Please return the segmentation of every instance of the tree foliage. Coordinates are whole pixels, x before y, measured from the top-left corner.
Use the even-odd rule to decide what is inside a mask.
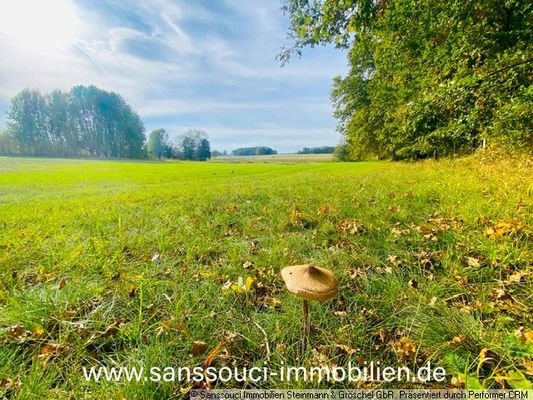
[[[205,161],[211,158],[210,144],[208,140],[208,136],[205,131],[197,129],[191,129],[182,136],[180,146],[180,158],[187,160]]]
[[[240,148],[233,150],[232,150],[231,154],[235,156],[242,156],[265,155],[273,155],[278,154],[276,150],[266,146],[256,146],[254,147],[248,147]]]
[[[72,157],[77,156],[131,158],[140,158],[144,157],[143,146],[145,140],[143,124],[136,112],[128,105],[120,95],[102,90],[94,86],[83,86],[79,85],[66,92],[57,90],[44,94],[35,89],[24,89],[12,99],[7,115],[7,134],[14,143],[18,154],[36,156],[61,156]]]
[[[165,129],[160,128],[152,131],[149,135],[146,146],[148,155],[149,157],[158,159],[165,158],[172,158],[172,145],[170,144],[168,135]]]
[[[333,154],[335,151],[336,147],[334,146],[323,146],[321,147],[314,147],[308,148],[310,147],[305,147],[297,152],[297,154]]]
[[[294,53],[300,53],[303,47],[329,43],[349,49],[349,73],[344,77],[336,77],[333,82],[332,97],[339,130],[344,136],[352,158],[364,158],[369,156],[390,157],[394,159],[417,158],[469,152],[479,147],[483,141],[504,143],[510,146],[533,148],[531,115],[532,107],[531,65],[533,61],[531,20],[533,7],[530,2],[515,0],[498,1],[492,0],[447,1],[411,0],[289,0],[284,7],[290,17],[290,34],[294,40],[294,46],[281,52],[280,59],[285,62]]]

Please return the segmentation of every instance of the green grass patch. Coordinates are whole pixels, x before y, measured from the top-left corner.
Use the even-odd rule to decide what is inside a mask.
[[[384,366],[423,366],[427,361],[447,369],[447,381],[434,386],[526,387],[533,372],[533,277],[531,241],[531,164],[528,160],[490,161],[473,158],[451,161],[408,163],[371,162],[359,163],[215,163],[96,161],[0,158],[0,394],[12,398],[168,398],[186,393],[189,383],[85,382],[81,367],[100,366],[199,366],[222,340],[222,346],[212,363],[217,366],[281,366],[345,365],[349,362],[379,361]],[[334,271],[340,280],[339,298],[323,304],[311,303],[312,332],[309,346],[302,352],[301,301],[286,292],[279,271],[283,266],[312,262]],[[272,381],[255,385],[263,387],[327,387],[333,384]],[[195,357],[189,353],[195,341],[206,342],[208,351]],[[407,383],[373,384],[380,387],[414,386]],[[231,382],[216,387],[246,386]]]

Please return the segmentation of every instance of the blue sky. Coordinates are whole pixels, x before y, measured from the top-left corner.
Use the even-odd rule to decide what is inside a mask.
[[[283,152],[295,151],[305,146],[333,145],[339,142],[329,98],[332,78],[347,72],[345,51],[324,47],[306,50],[302,59],[295,58],[282,68],[275,58],[281,47],[290,44],[286,38],[288,18],[280,10],[280,0],[47,0],[3,0],[0,4],[0,124],[4,123],[4,114],[11,97],[24,87],[35,87],[45,91],[56,88],[67,89],[76,84],[94,84],[101,88],[118,92],[138,111],[148,130],[162,127],[168,131],[171,138],[178,136],[190,128],[203,129],[208,133],[213,148],[221,150],[245,146],[266,145]]]

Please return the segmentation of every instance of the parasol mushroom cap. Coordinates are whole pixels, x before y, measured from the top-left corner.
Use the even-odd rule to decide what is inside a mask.
[[[281,271],[282,277],[289,291],[306,300],[312,300],[325,301],[334,298],[338,292],[338,282],[335,276],[330,270],[309,264],[304,264],[285,267]]]

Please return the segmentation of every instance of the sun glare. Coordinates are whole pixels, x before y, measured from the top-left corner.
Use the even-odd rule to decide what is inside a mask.
[[[75,41],[79,25],[79,21],[69,0],[2,0],[0,4],[0,33],[28,47],[45,50],[56,50],[64,48]]]

